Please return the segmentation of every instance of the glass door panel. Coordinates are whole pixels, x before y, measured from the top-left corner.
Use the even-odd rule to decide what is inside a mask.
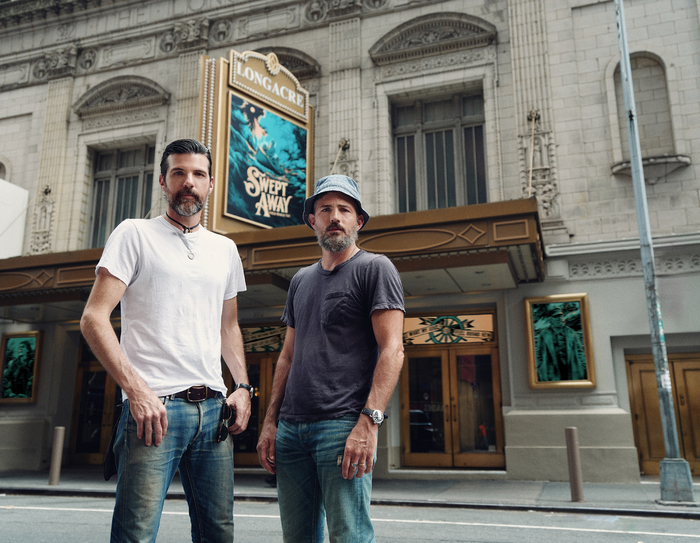
[[[492,468],[501,468],[505,466],[502,438],[502,423],[500,385],[497,348],[473,348],[466,351],[460,350],[452,351],[450,356],[452,376],[451,380],[453,404],[452,404],[454,447],[454,465],[461,467]]]
[[[447,357],[444,352],[437,351],[434,356],[408,356],[407,369],[402,375],[402,405],[407,403],[408,409],[402,409],[402,427],[404,459],[404,465],[433,465],[446,466],[451,464],[452,448],[449,397],[449,374]]]

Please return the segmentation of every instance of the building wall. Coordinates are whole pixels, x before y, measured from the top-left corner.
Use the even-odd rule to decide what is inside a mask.
[[[585,480],[638,480],[639,474],[630,414],[624,355],[631,351],[650,352],[645,299],[638,251],[634,245],[637,226],[631,178],[611,170],[625,159],[614,78],[618,60],[613,1],[603,0],[446,0],[352,0],[339,9],[327,2],[238,2],[166,0],[128,1],[38,16],[15,16],[25,0],[1,3],[0,68],[0,162],[7,164],[6,180],[30,191],[23,254],[69,251],[88,247],[92,194],[93,151],[148,142],[155,144],[157,157],[170,139],[195,136],[200,53],[222,58],[232,48],[242,51],[266,47],[294,48],[320,65],[319,75],[303,80],[315,109],[315,178],[329,173],[342,138],[349,139],[350,149],[341,155],[338,170],[358,179],[364,205],[373,216],[397,212],[391,118],[391,100],[453,93],[477,81],[483,88],[489,201],[516,199],[528,195],[531,147],[534,167],[532,191],[537,195],[548,257],[546,282],[509,291],[409,300],[409,307],[425,311],[496,305],[498,310],[507,474],[512,478],[565,479],[564,427],[579,426]],[[700,82],[700,16],[693,0],[639,0],[626,5],[630,52],[653,60],[665,76],[666,87],[639,88],[648,111],[670,111],[670,134],[662,133],[676,155],[688,158],[690,163],[658,177],[659,169],[648,169],[647,191],[652,232],[658,243],[659,286],[669,348],[700,351],[696,293],[700,261],[700,103],[697,92]],[[523,301],[526,297],[583,292],[589,295],[598,387],[569,394],[528,388]],[[77,329],[46,322],[45,334],[64,338],[43,356],[42,367],[61,379],[61,387],[42,377],[39,403],[28,407],[0,409],[0,425],[15,432],[17,445],[0,453],[0,468],[44,466],[51,443],[50,428],[60,422],[69,425],[75,374]],[[410,21],[443,13],[466,14],[495,27],[497,42],[488,46],[406,58],[378,66],[368,52],[381,38]],[[116,84],[142,77],[161,87],[149,105],[136,105],[129,96],[102,97],[115,107],[96,114],[80,101],[109,81]],[[386,473],[401,467],[398,417],[392,417],[380,442]],[[28,455],[22,436],[40,420],[45,447]],[[25,326],[1,320],[3,334]],[[153,202],[161,197],[154,183]],[[390,407],[398,414],[397,396]]]

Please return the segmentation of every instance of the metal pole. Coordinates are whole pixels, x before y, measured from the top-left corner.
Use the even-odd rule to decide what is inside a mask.
[[[640,245],[653,352],[666,457],[661,462],[661,501],[671,501],[694,502],[694,494],[689,464],[681,458],[673,402],[671,380],[669,369],[655,273],[653,248],[648,213],[644,176],[640,147],[633,87],[624,15],[623,0],[615,0],[615,8],[618,42],[620,53],[620,68],[627,122],[630,153],[630,160],[640,240]]]
[[[568,462],[569,474],[572,502],[584,502],[583,481],[577,427],[567,427],[565,430]]]
[[[65,431],[65,427],[57,426],[54,431],[54,436],[52,454],[50,467],[49,482],[49,486],[55,486],[59,484],[60,475],[63,449]]]

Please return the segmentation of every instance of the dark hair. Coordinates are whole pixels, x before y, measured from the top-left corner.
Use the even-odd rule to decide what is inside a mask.
[[[212,166],[212,161],[210,152],[208,148],[197,140],[191,139],[179,139],[181,140],[176,140],[167,145],[163,153],[160,164],[161,174],[164,178],[167,173],[168,164],[167,163],[167,158],[172,154],[201,154],[207,157],[209,165],[209,177],[212,176],[211,170]]]

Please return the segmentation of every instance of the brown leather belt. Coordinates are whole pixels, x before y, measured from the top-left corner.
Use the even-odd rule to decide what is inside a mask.
[[[218,396],[219,392],[202,385],[197,386],[193,386],[187,389],[172,395],[174,398],[185,399],[186,401],[195,403]]]

